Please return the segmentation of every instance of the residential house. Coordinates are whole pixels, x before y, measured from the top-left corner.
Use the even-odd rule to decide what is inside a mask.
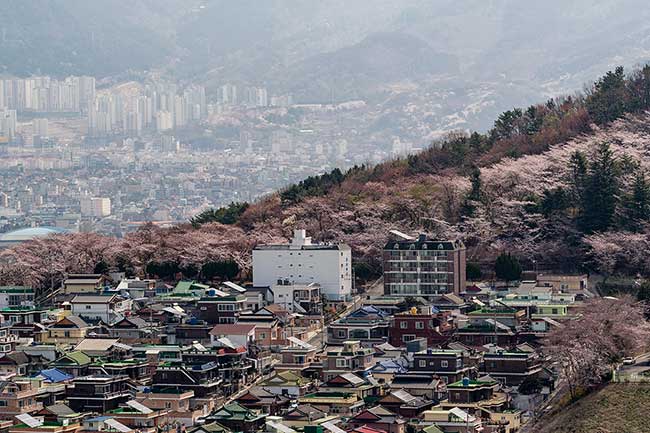
[[[300,404],[287,411],[282,417],[282,424],[294,428],[301,428],[305,429],[306,426],[315,425],[319,425],[325,422],[335,419],[336,417],[328,414],[328,413],[308,404]]]
[[[445,384],[443,380],[430,374],[417,374],[411,372],[403,374],[395,374],[389,385],[390,390],[404,390],[415,396],[417,396],[432,400],[437,401],[445,394]]]
[[[527,380],[534,380],[542,373],[543,367],[539,354],[535,352],[507,351],[502,349],[498,349],[483,354],[483,362],[481,365],[481,373],[484,373],[508,386],[517,386]]]
[[[167,416],[169,411],[166,409],[153,410],[137,404],[133,406],[123,406],[106,411],[104,414],[111,417],[119,423],[128,427],[141,433],[158,433],[163,427],[167,425]],[[130,400],[127,405],[132,402]]]
[[[320,285],[314,282],[306,284],[295,283],[287,279],[280,279],[271,288],[273,295],[273,302],[281,306],[290,313],[311,314],[319,315],[322,314],[321,289]]]
[[[155,323],[148,322],[144,319],[137,316],[129,316],[123,318],[112,324],[108,325],[108,335],[112,338],[118,338],[122,343],[129,344],[157,344],[161,342],[161,327]]]
[[[46,318],[46,311],[42,309],[28,306],[22,306],[20,307],[9,307],[0,310],[0,313],[7,322],[11,325],[10,332],[15,335],[21,338],[30,338],[36,341],[40,341],[40,334],[43,327],[41,324]]]
[[[122,319],[127,313],[131,311],[132,300],[123,298],[115,294],[109,295],[96,295],[82,294],[76,296],[70,301],[72,314],[76,315],[88,321],[93,322],[102,321],[107,324],[113,323]]]
[[[6,433],[74,433],[79,431],[80,426],[78,422],[70,422],[66,419],[61,421],[46,421],[37,426],[30,426],[22,422],[18,424],[9,427]]]
[[[16,377],[5,383],[0,392],[0,419],[12,419],[17,415],[28,413],[33,413],[42,409],[43,405],[38,399],[48,393],[43,386],[43,381],[39,378]]]
[[[329,324],[327,328],[327,342],[331,345],[337,345],[349,340],[357,340],[366,344],[371,345],[380,344],[388,340],[390,323],[389,316],[387,313],[372,306],[365,306],[356,310],[344,317]]]
[[[259,411],[262,413],[267,413],[271,415],[278,415],[286,410],[289,406],[291,400],[288,395],[277,394],[263,388],[256,387],[249,390],[235,400],[236,402],[245,407]]]
[[[392,391],[383,397],[378,401],[379,405],[387,409],[392,412],[409,419],[418,417],[420,413],[431,408],[434,404],[433,400],[415,396],[404,390],[398,390],[396,391]]]
[[[318,391],[313,393],[302,396],[298,398],[299,404],[305,404],[310,405],[324,412],[335,415],[348,417],[353,416],[361,411],[365,405],[364,401],[358,397],[356,393],[340,392],[326,392]]]
[[[110,416],[103,415],[101,416],[95,416],[86,418],[82,420],[81,430],[77,430],[77,433],[96,433],[100,432],[119,433],[133,433],[136,431],[120,423]]]
[[[129,386],[129,378],[125,376],[91,375],[73,378],[72,387],[67,388],[67,395],[68,405],[77,412],[92,412],[103,413],[116,408],[130,399]]]
[[[474,416],[459,408],[454,407],[449,409],[443,409],[437,408],[425,411],[422,415],[423,420],[422,424],[428,426],[421,430],[425,433],[472,433],[485,431],[481,418]],[[494,433],[500,433],[497,429]]]
[[[328,347],[323,363],[323,380],[327,381],[343,373],[353,373],[362,375],[374,366],[373,357],[374,349],[361,347],[360,341],[345,341],[342,347]]]
[[[446,383],[452,383],[456,382],[464,377],[476,377],[477,369],[472,366],[466,365],[463,351],[458,350],[432,349],[428,349],[414,354],[413,353],[410,369],[414,374],[429,374],[438,376]]]
[[[312,389],[312,382],[290,371],[278,371],[274,376],[259,383],[257,386],[276,395],[280,395],[289,396],[294,398],[302,396]]]
[[[397,358],[393,360],[383,360],[379,361],[369,370],[373,377],[377,379],[381,383],[391,383],[395,375],[405,373],[408,371],[408,361],[403,358]]]
[[[34,306],[34,291],[31,287],[23,286],[0,286],[0,309],[17,307]]]
[[[509,396],[504,392],[500,391],[500,386],[498,382],[493,380],[471,380],[467,378],[457,382],[447,385],[448,399],[439,403],[442,409],[448,409],[457,407],[472,413],[477,414],[483,409],[495,412],[502,412],[509,408]]]
[[[167,335],[167,344],[190,345],[194,343],[198,343],[202,345],[210,345],[212,341],[210,333],[213,328],[213,325],[202,321],[194,320],[190,320],[190,322],[181,324],[168,325],[174,334]]]
[[[61,371],[74,377],[85,376],[88,374],[89,368],[92,363],[92,358],[81,351],[73,351],[65,354],[52,363],[53,367]]]
[[[417,338],[425,338],[431,347],[440,345],[451,339],[454,328],[450,312],[446,311],[442,312],[432,306],[429,305],[425,306],[413,307],[411,311],[404,313],[399,313],[394,315],[390,323],[389,332],[389,341],[392,346],[403,346],[404,344]]]
[[[239,316],[245,310],[247,299],[245,295],[238,292],[232,293],[228,293],[215,289],[209,289],[206,296],[200,298],[198,302],[198,318],[212,325],[222,323],[236,323]]]
[[[210,332],[211,340],[211,345],[215,345],[216,340],[222,338],[226,338],[237,346],[242,346],[248,348],[248,345],[255,342],[255,334],[256,324],[216,324]]]
[[[80,351],[93,358],[102,357],[109,359],[127,359],[132,357],[132,351],[131,347],[119,342],[119,339],[105,338],[86,338],[77,344],[74,349],[76,351]]]
[[[251,409],[246,408],[236,403],[231,403],[222,407],[215,413],[209,416],[209,420],[214,421],[226,427],[232,431],[247,433],[253,433],[258,431],[265,423],[266,414],[260,413]]]
[[[381,397],[382,390],[376,381],[370,377],[364,379],[352,373],[344,373],[334,377],[325,383],[319,386],[319,391],[328,392],[337,392],[354,393],[361,399],[368,403],[377,401]]]
[[[237,323],[244,324],[255,325],[255,339],[256,345],[264,349],[279,348],[283,347],[287,345],[287,333],[284,327],[285,321],[281,320],[282,312],[279,314],[271,308],[267,306],[254,313],[250,312],[243,312],[239,317]]]
[[[551,287],[558,292],[565,292],[577,294],[583,293],[588,290],[588,275],[583,274],[581,275],[569,275],[547,274],[537,274],[537,284],[541,286],[546,286]]]
[[[85,339],[91,331],[95,329],[95,326],[87,324],[85,321],[78,316],[74,315],[69,315],[62,318],[55,323],[46,328],[41,341],[46,344],[50,343],[55,344],[68,344],[75,345]]]
[[[388,433],[406,433],[406,421],[399,415],[380,405],[378,405],[360,412],[349,419],[347,423],[348,427],[355,429],[363,426],[367,426],[375,429],[382,430]]]
[[[282,359],[280,363],[274,365],[274,368],[279,371],[284,370],[288,370],[300,372],[310,367],[316,360],[316,356],[317,348],[312,345],[294,337],[288,337],[289,345],[282,348],[280,351]]]
[[[194,426],[200,418],[208,415],[208,412],[203,407],[197,408],[192,408],[192,400],[194,396],[194,391],[185,391],[174,388],[152,387],[154,388],[146,388],[144,392],[136,392],[136,401],[153,410],[167,410],[166,417],[170,423],[176,423],[188,426]]]
[[[71,294],[88,293],[92,294],[101,292],[102,289],[106,281],[105,277],[100,274],[69,274],[63,284],[63,294]]]
[[[29,357],[23,352],[11,352],[0,356],[0,375],[4,380],[16,376],[21,376],[29,374],[31,372],[29,367],[30,361]]]

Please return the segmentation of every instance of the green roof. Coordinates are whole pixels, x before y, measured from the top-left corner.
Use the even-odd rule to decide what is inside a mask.
[[[463,380],[461,380],[448,385],[447,384],[448,389],[449,387],[472,388],[476,388],[484,386],[489,386],[493,385],[497,383],[496,381],[485,381],[471,380],[469,381],[467,386],[463,384]]]
[[[61,358],[60,358],[55,362],[58,363],[63,359],[68,359],[72,360],[75,364],[79,365],[83,365],[91,363],[91,358],[82,351],[74,351],[68,353]]]
[[[34,290],[30,287],[26,286],[0,286],[0,293],[29,293],[33,294]]]
[[[175,287],[173,291],[174,293],[189,292],[191,287],[194,283],[194,281],[179,281]]]
[[[444,433],[434,424],[431,425],[422,429],[423,432],[428,433]]]
[[[217,422],[211,422],[211,423],[198,426],[188,431],[191,433],[195,431],[202,430],[207,431],[212,433],[225,432],[229,432],[230,430]]]
[[[250,421],[254,421],[264,417],[266,415],[261,415],[250,409],[246,408],[242,406],[237,403],[231,403],[224,406],[215,413],[212,417],[217,419],[230,420]]]

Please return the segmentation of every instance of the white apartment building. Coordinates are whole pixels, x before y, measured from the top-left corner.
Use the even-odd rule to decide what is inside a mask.
[[[350,246],[344,244],[322,243],[312,243],[311,238],[306,236],[305,230],[294,230],[294,236],[290,243],[286,244],[258,245],[253,251],[253,286],[275,286],[280,281],[288,280],[292,283],[303,284],[316,283],[320,285],[321,293],[329,300],[343,300],[350,297],[352,288],[352,259]]]
[[[82,216],[99,217],[97,218],[105,217],[111,215],[111,203],[110,198],[94,197],[90,197],[86,196],[81,198],[80,203],[80,208]]]

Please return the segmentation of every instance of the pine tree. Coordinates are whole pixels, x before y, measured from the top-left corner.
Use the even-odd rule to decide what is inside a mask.
[[[588,167],[588,162],[583,152],[576,151],[571,154],[569,164],[571,177],[570,181],[571,185],[572,198],[578,206],[582,205],[586,183]]]
[[[625,228],[632,231],[639,231],[642,224],[650,219],[650,189],[644,172],[639,168],[635,174],[631,193],[625,197],[623,204],[623,211],[625,223]]]
[[[462,215],[471,216],[475,213],[477,203],[481,202],[482,196],[482,186],[481,173],[479,168],[473,165],[470,175],[470,180],[471,186],[470,190],[468,194],[465,198],[461,211]]]
[[[619,197],[618,174],[617,163],[608,143],[601,143],[598,148],[590,165],[585,191],[583,198],[582,213],[580,217],[580,228],[587,233],[607,230],[613,223]]]
[[[497,257],[495,264],[495,271],[496,277],[507,282],[514,281],[518,280],[521,276],[522,272],[522,268],[517,258],[513,256],[509,253],[503,253]]]

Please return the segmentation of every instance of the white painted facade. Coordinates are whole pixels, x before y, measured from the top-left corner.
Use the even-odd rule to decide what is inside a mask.
[[[85,319],[94,320],[101,320],[106,323],[113,323],[124,317],[125,313],[131,309],[132,299],[124,299],[114,296],[77,296],[71,301],[72,309],[72,314],[79,316]]]
[[[343,300],[350,297],[352,288],[352,259],[350,246],[343,244],[319,244],[311,242],[311,238],[306,236],[305,230],[295,230],[293,239],[290,244],[260,245],[253,250],[253,285],[258,286],[272,286],[277,284],[278,280],[288,280],[293,283],[304,284],[316,283],[320,285],[322,294],[330,300]]]

